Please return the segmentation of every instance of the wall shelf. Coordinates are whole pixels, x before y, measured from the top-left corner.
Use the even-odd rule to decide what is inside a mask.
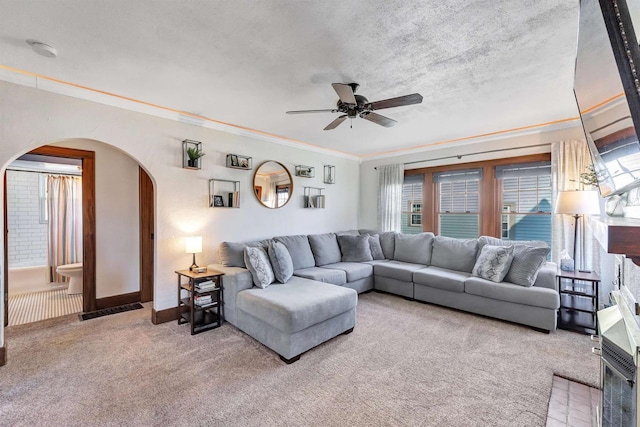
[[[315,176],[315,168],[311,166],[301,165],[296,165],[295,168],[295,175],[299,177],[310,178],[314,178]]]
[[[201,164],[202,156],[195,160],[191,160],[188,154],[188,150],[197,150],[198,152],[202,152],[202,142],[186,139],[182,141],[182,167],[186,169],[190,169],[197,170],[201,169]]]
[[[304,207],[314,209],[318,208],[323,209],[325,208],[325,195],[323,194],[326,188],[312,187],[304,187]]]
[[[331,165],[324,165],[324,183],[327,184],[335,184],[335,166]]]
[[[209,207],[214,208],[240,208],[240,181],[227,180],[221,179],[209,179]]]
[[[226,167],[231,168],[246,170],[252,170],[252,157],[245,156],[237,154],[227,154],[226,159]]]

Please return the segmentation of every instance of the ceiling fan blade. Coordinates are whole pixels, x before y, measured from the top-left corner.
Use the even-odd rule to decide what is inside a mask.
[[[373,110],[377,110],[415,104],[418,104],[422,102],[423,98],[420,94],[416,93],[408,95],[379,101],[372,102],[367,106]]]
[[[339,111],[336,109],[320,109],[318,110],[301,110],[287,111],[286,114],[297,114],[316,113],[334,113]]]
[[[350,85],[339,83],[331,83],[334,89],[338,95],[341,101],[346,104],[357,104],[352,87]]]
[[[348,115],[343,115],[337,118],[324,128],[324,130],[331,130],[335,128],[341,124],[342,122],[346,120],[347,116]]]
[[[376,113],[370,112],[361,115],[362,118],[370,121],[379,125],[386,127],[391,127],[395,125],[397,121],[381,115]]]

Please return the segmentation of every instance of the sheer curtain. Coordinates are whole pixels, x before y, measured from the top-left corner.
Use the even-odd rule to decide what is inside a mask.
[[[382,231],[392,231],[401,232],[402,201],[402,196],[404,177],[404,164],[393,164],[389,165],[378,166],[379,183],[378,188],[378,229]]]
[[[61,265],[82,262],[82,186],[80,177],[48,175],[47,182],[48,242],[48,259],[50,279],[53,282],[62,282],[65,277],[56,273],[56,268]]]
[[[553,199],[555,204],[558,191],[583,190],[592,190],[590,186],[586,187],[579,182],[580,174],[587,171],[586,167],[591,164],[591,158],[585,140],[572,140],[552,143],[552,169]],[[578,233],[581,243],[576,250],[576,268],[583,266],[587,269],[593,270],[599,273],[600,265],[599,259],[600,253],[597,243],[588,224],[588,219],[581,219],[579,223]],[[570,256],[573,256],[573,229],[574,219],[571,215],[554,214],[552,221],[552,234],[553,238],[552,251],[552,261],[559,263],[561,250],[566,249]]]

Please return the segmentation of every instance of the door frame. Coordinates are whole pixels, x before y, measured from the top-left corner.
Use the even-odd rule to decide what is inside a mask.
[[[66,158],[78,159],[82,161],[82,203],[83,235],[83,312],[96,311],[96,225],[95,202],[95,153],[91,151],[70,148],[45,145],[29,152],[28,154],[34,154]],[[8,302],[7,298],[8,292],[8,237],[6,179],[6,169],[4,175],[4,247],[5,259],[4,264],[5,314],[4,325],[8,326]]]
[[[148,302],[154,300],[154,230],[155,226],[154,199],[154,188],[153,183],[150,177],[143,168],[139,165],[139,214],[140,220],[139,224],[140,266],[140,302]]]

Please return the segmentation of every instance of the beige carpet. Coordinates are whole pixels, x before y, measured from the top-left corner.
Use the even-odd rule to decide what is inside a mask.
[[[8,304],[8,311],[9,317],[8,322],[9,326],[14,326],[82,312],[82,294],[69,295],[66,288],[60,288],[44,291],[13,295],[9,295]]]
[[[544,426],[554,373],[595,385],[598,377],[598,358],[591,355],[589,337],[565,331],[546,335],[524,327],[383,294],[372,293],[360,296],[356,327],[352,335],[342,335],[304,354],[298,362],[286,366],[273,352],[230,325],[191,337],[187,326],[173,322],[156,326],[150,324],[150,308],[79,322],[74,316],[6,329],[9,363],[0,369],[0,425],[213,425],[370,426],[393,425],[458,426]]]

